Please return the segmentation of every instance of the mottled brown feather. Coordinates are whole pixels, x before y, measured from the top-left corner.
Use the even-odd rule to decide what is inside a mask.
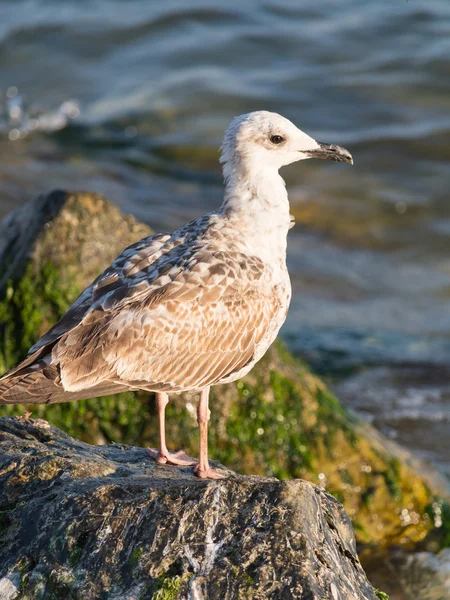
[[[31,350],[32,354],[20,365],[0,379],[0,403],[23,402],[58,402],[129,389],[177,391],[203,388],[229,378],[236,378],[262,354],[276,333],[273,323],[280,321],[280,311],[285,311],[290,291],[287,287],[281,296],[274,284],[272,268],[257,258],[236,250],[217,249],[217,245],[209,244],[208,239],[214,236],[214,227],[218,217],[214,215],[201,218],[172,235],[162,234],[142,240],[124,251],[113,264],[83,292],[63,317]]]

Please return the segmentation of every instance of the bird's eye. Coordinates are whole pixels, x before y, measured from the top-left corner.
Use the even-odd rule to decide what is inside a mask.
[[[270,141],[274,144],[278,145],[284,142],[284,138],[282,136],[278,135],[273,135],[270,137]]]

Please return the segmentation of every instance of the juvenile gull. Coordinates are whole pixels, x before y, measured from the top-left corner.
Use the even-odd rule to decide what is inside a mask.
[[[321,158],[354,164],[350,153],[342,147],[317,142],[279,114],[262,111],[239,116],[232,121],[224,137],[221,159],[225,184],[224,200],[220,208],[189,223],[175,232],[152,235],[130,246],[83,292],[60,320],[30,350],[27,358],[0,379],[0,404],[21,403],[56,403],[139,389],[156,392],[160,431],[160,449],[153,451],[158,462],[177,465],[196,464],[195,473],[202,478],[221,478],[208,464],[207,433],[209,416],[208,399],[211,386],[239,379],[249,371],[271,345],[286,317],[291,295],[291,288],[286,263],[287,234],[292,224],[285,184],[278,171],[282,166],[308,158]],[[169,453],[165,439],[165,410],[169,394],[189,390],[200,392],[197,417],[200,434],[199,462],[181,452]]]

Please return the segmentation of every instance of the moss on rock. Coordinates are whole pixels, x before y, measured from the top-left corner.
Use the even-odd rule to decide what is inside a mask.
[[[294,358],[281,343],[277,343],[246,377],[239,382],[213,388],[211,400],[212,416],[210,437],[211,455],[226,465],[243,473],[274,476],[281,479],[301,477],[324,487],[342,501],[353,522],[358,541],[365,544],[413,546],[432,535],[442,542],[449,534],[444,521],[438,528],[432,512],[439,500],[422,477],[385,447],[383,439],[346,412],[332,393],[302,362]],[[84,288],[125,247],[149,233],[149,228],[122,214],[118,209],[96,194],[58,192],[58,210],[45,211],[47,204],[55,205],[54,194],[37,200],[27,207],[28,214],[48,214],[35,229],[35,235],[21,241],[20,227],[14,225],[14,213],[6,225],[17,234],[0,256],[0,265],[11,259],[11,246],[20,249],[24,256],[13,271],[4,265],[4,285],[0,292],[0,364],[5,370],[22,358],[28,349],[62,314]],[[92,400],[49,406],[33,406],[33,417],[42,417],[74,436],[91,443],[111,442],[154,446],[157,441],[157,418],[152,396],[144,393],[125,393]],[[167,411],[168,438],[174,447],[181,447],[195,456],[197,452],[198,434],[195,419],[195,395],[172,396]],[[18,415],[26,409],[22,406],[0,407],[0,415]],[[23,213],[18,212],[17,220],[23,219]]]

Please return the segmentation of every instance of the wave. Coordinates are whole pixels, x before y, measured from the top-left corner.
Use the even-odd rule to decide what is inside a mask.
[[[79,117],[81,111],[79,104],[76,99],[70,99],[66,100],[53,109],[42,109],[32,103],[28,103],[26,97],[20,93],[18,87],[14,86],[10,86],[4,91],[0,91],[0,132],[6,134],[10,141],[14,141],[25,138],[33,132],[39,131],[48,133],[57,131],[66,128],[70,122]]]

